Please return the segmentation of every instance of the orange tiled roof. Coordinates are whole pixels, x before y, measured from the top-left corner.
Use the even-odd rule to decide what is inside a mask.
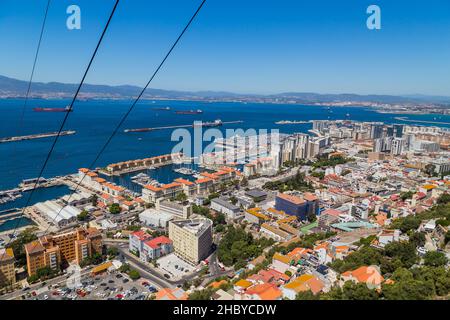
[[[278,197],[298,205],[301,204],[305,203],[305,202],[302,198],[295,196],[282,193],[278,194]]]
[[[212,179],[208,178],[202,178],[204,179],[199,179],[195,180],[196,185],[197,184],[200,184],[212,181]]]
[[[171,289],[169,288],[163,288],[157,292],[155,299],[158,300],[186,300],[188,299],[188,295],[180,288]]]
[[[182,186],[181,185],[181,184],[176,182],[172,182],[172,183],[162,185],[162,187],[160,188],[164,189],[168,189],[178,187]]]
[[[259,296],[261,300],[275,300],[279,299],[282,295],[282,292],[275,286],[271,284],[267,283],[262,283],[264,284],[258,284],[251,287],[247,289],[246,294],[253,295],[257,295]]]
[[[361,282],[366,283],[370,281],[371,282],[377,285],[381,283],[384,279],[381,274],[379,274],[377,270],[374,268],[370,268],[366,266],[362,266],[352,271],[348,271],[343,273],[342,276],[346,277],[350,277],[354,278],[357,282]]]
[[[241,287],[246,289],[247,288],[251,286],[252,284],[253,283],[247,280],[241,279],[235,283],[235,286]]]
[[[194,183],[188,180],[182,178],[179,178],[174,180],[175,181],[182,184],[190,186],[190,185],[194,185]]]
[[[207,172],[203,172],[199,174],[201,175],[201,176],[215,180],[219,178],[214,174],[212,174]]]
[[[161,191],[162,189],[162,188],[151,185],[144,185],[144,188],[152,191]]]

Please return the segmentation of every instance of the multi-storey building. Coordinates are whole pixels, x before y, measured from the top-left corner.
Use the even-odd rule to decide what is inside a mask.
[[[159,212],[165,214],[169,214],[175,217],[176,218],[181,218],[185,219],[189,218],[192,214],[192,205],[188,204],[189,205],[180,204],[176,202],[171,201],[167,201],[159,199],[156,203],[155,209]]]
[[[383,133],[384,125],[382,122],[375,122],[371,124],[370,139],[376,139],[381,138],[383,137]]]
[[[129,251],[139,256],[142,261],[147,262],[160,257],[173,251],[173,245],[172,240],[164,236],[154,238],[149,234],[143,230],[139,230],[131,234],[129,240]]]
[[[233,220],[243,215],[241,213],[240,207],[237,206],[228,201],[227,199],[223,198],[215,198],[211,200],[211,209],[216,210],[214,211],[220,212],[226,215],[228,218]]]
[[[307,219],[308,215],[313,214],[317,215],[319,211],[319,202],[318,198],[314,195],[309,193],[305,193],[304,198],[287,194],[281,193],[277,195],[275,203],[275,208],[288,214],[297,216],[301,220]]]
[[[400,155],[403,153],[405,145],[405,140],[402,138],[394,138],[392,142],[391,149],[391,154],[396,155]]]
[[[14,263],[14,254],[12,248],[7,248],[9,249],[0,249],[0,288],[1,288],[14,285],[16,281]]]
[[[211,219],[201,218],[200,219],[178,220],[169,222],[169,237],[173,242],[173,246],[176,254],[183,259],[192,264],[196,264],[207,257],[210,252],[212,241],[212,223]]]
[[[41,268],[48,267],[54,270],[58,270],[62,263],[74,263],[79,264],[85,259],[96,253],[101,253],[102,249],[102,238],[101,234],[97,229],[93,228],[85,229],[81,228],[76,230],[55,235],[50,235],[42,237],[37,240],[25,245],[25,250],[27,261],[27,268],[29,277],[33,275]]]

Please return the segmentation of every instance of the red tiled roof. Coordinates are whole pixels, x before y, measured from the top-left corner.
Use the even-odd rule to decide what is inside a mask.
[[[140,231],[136,231],[132,233],[133,236],[138,238],[141,241],[143,241],[151,237],[149,234],[142,230],[138,230]]]
[[[153,249],[159,248],[161,244],[170,244],[173,242],[169,238],[164,236],[160,236],[160,237],[155,238],[147,241],[144,243]]]

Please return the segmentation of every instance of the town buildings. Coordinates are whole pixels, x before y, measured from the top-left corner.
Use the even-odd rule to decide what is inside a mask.
[[[62,263],[75,263],[79,265],[83,260],[97,253],[101,255],[102,249],[102,237],[100,232],[94,228],[87,229],[81,228],[75,230],[53,235],[44,236],[32,242],[25,245],[25,250],[27,262],[27,271],[29,276],[35,275],[39,269],[47,267],[53,270],[59,270]]]
[[[306,220],[308,217],[308,215],[317,215],[319,211],[319,202],[318,197],[314,195],[309,193],[305,193],[302,198],[298,196],[282,193],[281,193],[276,196],[275,208],[288,214],[296,216],[301,220]]]
[[[15,260],[13,250],[10,248],[6,249],[2,248],[0,250],[0,289],[9,286],[13,286],[16,282],[15,268],[14,265]]]
[[[141,260],[145,262],[149,262],[169,253],[173,252],[173,245],[172,240],[165,236],[153,237],[150,234],[143,230],[139,230],[130,234],[129,239],[129,251],[138,256]]]
[[[241,209],[224,198],[215,198],[211,200],[211,209],[212,209],[218,212],[225,214],[227,218],[233,220],[241,216],[242,216],[241,211]]]

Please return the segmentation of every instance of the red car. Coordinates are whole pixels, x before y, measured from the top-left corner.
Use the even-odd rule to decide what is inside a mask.
[[[123,299],[124,296],[121,294],[117,294],[116,297],[117,298],[119,299]]]

